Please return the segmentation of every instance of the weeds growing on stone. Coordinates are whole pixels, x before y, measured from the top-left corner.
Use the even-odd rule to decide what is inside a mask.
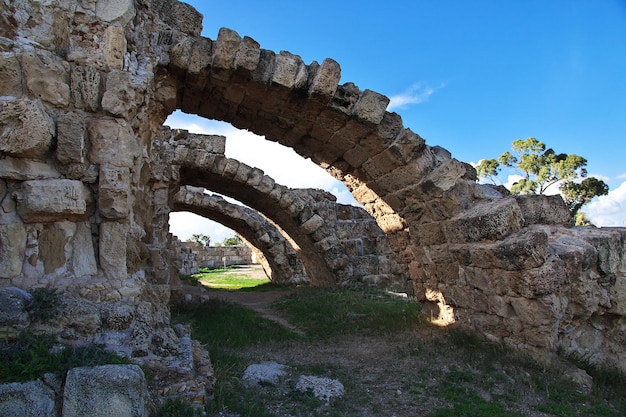
[[[56,288],[42,287],[30,290],[31,298],[28,305],[28,309],[33,318],[42,322],[46,322],[56,317],[60,314],[62,303],[60,293],[58,293]]]

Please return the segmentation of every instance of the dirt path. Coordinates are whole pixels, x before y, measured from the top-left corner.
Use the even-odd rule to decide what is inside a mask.
[[[210,298],[223,300],[227,302],[239,304],[254,311],[264,318],[274,321],[286,328],[298,334],[303,335],[302,331],[291,324],[272,307],[275,302],[291,294],[291,290],[257,291],[235,291],[217,290],[206,288]],[[257,265],[246,265],[225,273],[240,274],[245,274],[254,277],[265,277],[265,273],[261,267]]]

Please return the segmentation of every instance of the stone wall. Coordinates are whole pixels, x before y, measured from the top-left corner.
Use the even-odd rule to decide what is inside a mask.
[[[251,249],[244,245],[239,246],[217,247],[198,247],[192,248],[192,250],[196,256],[196,261],[200,267],[216,268],[225,266],[242,265],[248,265],[258,262],[253,262],[253,253]]]
[[[2,4],[0,34],[0,286],[24,288],[54,286],[100,321],[95,335],[80,335],[83,340],[105,339],[110,345],[135,357],[164,357],[177,351],[180,339],[170,327],[168,305],[172,281],[179,270],[166,225],[180,186],[195,186],[233,197],[269,218],[296,242],[309,278],[315,270],[315,284],[340,284],[354,274],[401,286],[419,299],[437,305],[437,316],[475,328],[492,339],[522,348],[544,352],[560,349],[626,369],[625,311],[626,229],[572,228],[563,202],[553,197],[513,197],[500,188],[477,184],[475,170],[403,126],[401,116],[386,111],[389,98],[348,82],[340,86],[341,67],[332,59],[306,64],[295,53],[266,51],[254,40],[223,28],[215,40],[200,36],[202,16],[186,4],[171,0],[88,0],[51,2],[8,0]],[[324,197],[292,192],[254,168],[223,156],[223,140],[205,140],[180,133],[162,139],[162,123],[175,109],[212,119],[224,120],[294,149],[345,183],[383,232],[385,239],[340,239],[342,209],[324,205]],[[375,246],[378,253],[362,271],[351,267],[350,255]],[[345,208],[355,220],[363,214]]]

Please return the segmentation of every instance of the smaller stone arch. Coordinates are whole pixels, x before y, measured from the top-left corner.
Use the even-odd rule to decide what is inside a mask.
[[[267,262],[271,271],[271,280],[276,283],[290,283],[295,284],[309,281],[303,263],[298,257],[296,251],[271,222],[250,208],[228,202],[222,196],[205,194],[203,189],[189,186],[185,186],[174,196],[173,211],[188,211],[216,221],[236,231],[253,246],[261,251]]]
[[[338,204],[332,194],[316,189],[293,189],[277,183],[261,170],[224,156],[226,138],[222,136],[193,134],[185,131],[164,128],[160,139],[156,144],[165,165],[171,167],[179,184],[185,186],[199,187],[234,198],[260,213],[281,229],[300,249],[299,254],[312,284],[343,284],[356,281],[363,281],[403,290],[406,284],[404,276],[385,233],[373,217],[360,207]],[[172,202],[170,207],[176,207],[177,202]]]

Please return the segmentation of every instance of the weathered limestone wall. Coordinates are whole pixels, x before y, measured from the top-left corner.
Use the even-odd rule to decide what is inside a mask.
[[[192,249],[196,257],[196,261],[200,267],[207,267],[212,268],[224,266],[243,265],[248,265],[253,263],[253,253],[251,249],[244,245],[239,246],[219,247],[197,247]]]

